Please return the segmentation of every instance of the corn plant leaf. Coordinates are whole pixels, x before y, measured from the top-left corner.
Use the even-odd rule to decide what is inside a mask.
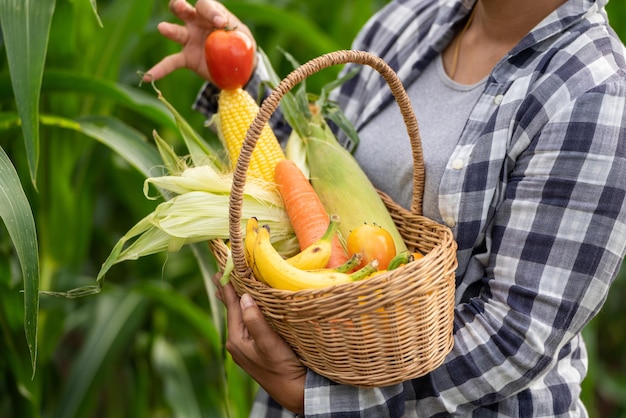
[[[209,300],[211,312],[210,316],[213,322],[213,326],[221,340],[224,335],[224,312],[221,308],[222,304],[218,301],[215,290],[215,286],[213,283],[212,278],[218,269],[216,258],[205,243],[194,243],[189,246],[197,261]]]
[[[58,70],[46,70],[41,88],[42,92],[50,92],[61,91],[65,93],[72,92],[97,95],[98,98],[110,99],[121,105],[126,107],[160,125],[166,125],[168,129],[176,130],[176,123],[166,106],[151,94],[137,88],[99,78]]]
[[[42,124],[64,128],[80,132],[106,145],[116,152],[139,171],[147,177],[165,173],[159,155],[155,147],[146,141],[146,137],[119,120],[111,117],[101,116],[87,116],[74,119],[63,118],[58,116],[42,115],[41,120]]]
[[[57,116],[41,115],[41,123],[48,126],[54,126],[79,132],[106,145],[117,153],[146,177],[165,174],[165,170],[162,165],[157,148],[147,142],[145,137],[119,120],[111,117],[99,116],[87,116],[74,119],[70,119]],[[74,298],[94,294],[100,292],[100,279],[96,285],[81,287],[64,292],[46,291],[45,294]],[[150,244],[162,248],[157,245],[168,237],[164,236],[162,240],[156,240]]]
[[[165,105],[158,100],[155,96],[137,88],[103,79],[60,70],[47,69],[43,77],[41,88],[42,93],[62,92],[66,94],[75,93],[94,95],[101,99],[108,99],[123,107],[130,109],[134,112],[145,117],[150,120],[171,130],[178,130],[174,118]],[[0,98],[10,100],[13,96],[11,85],[11,77],[7,74],[0,74]]]
[[[221,338],[218,330],[211,321],[207,317],[205,310],[200,308],[191,300],[186,296],[179,293],[168,283],[161,281],[157,282],[153,281],[145,281],[136,284],[134,288],[140,292],[143,296],[147,296],[172,313],[181,317],[187,324],[191,325],[203,340],[209,343],[208,345],[213,351],[213,355],[217,357],[221,355]]]
[[[0,4],[0,27],[6,49],[13,90],[17,107],[22,123],[22,129],[31,179],[35,185],[39,155],[39,125],[38,120],[40,91],[52,17],[55,6],[55,0],[2,0]]]
[[[82,117],[77,119],[80,125],[82,132],[106,145],[116,152],[147,177],[150,176],[163,174],[164,170],[158,152],[154,146],[146,141],[146,137],[119,120],[114,118],[98,116],[92,116],[88,117]]]
[[[228,6],[229,10],[244,21],[251,21],[271,27],[280,27],[282,31],[287,32],[291,38],[298,39],[305,44],[318,55],[340,49],[340,45],[322,29],[315,25],[313,21],[294,11],[290,11],[283,7],[245,1],[229,1]]]
[[[219,157],[220,153],[208,144],[193,128],[176,109],[172,104],[167,101],[160,91],[157,90],[158,98],[168,109],[174,117],[195,166],[208,165],[219,171],[223,171],[225,167],[223,162]]]
[[[97,378],[98,372],[107,368],[122,351],[136,334],[136,330],[142,325],[147,305],[147,301],[138,291],[125,289],[115,289],[111,292],[102,294],[93,301],[97,306],[93,316],[95,320],[89,325],[89,331],[83,348],[70,369],[70,373],[66,381],[68,383],[60,394],[54,416],[56,418],[78,416],[78,412],[83,404],[89,400],[88,392]]]
[[[157,336],[152,347],[152,361],[165,387],[164,393],[169,405],[172,409],[174,416],[194,418],[202,418],[201,408],[195,393],[191,377],[185,365],[183,357],[179,350],[162,336]]]
[[[0,115],[0,129],[4,130],[20,126],[21,122],[19,115],[15,112],[2,112]]]
[[[39,262],[37,238],[35,223],[31,208],[20,182],[18,174],[4,150],[0,146],[0,217],[4,223],[13,243],[20,262],[24,285],[24,303],[25,313],[24,322],[26,338],[30,352],[33,374],[36,370],[38,317],[39,303]]]
[[[102,27],[104,26],[100,17],[97,10],[97,1],[95,0],[90,0],[90,3],[92,7],[93,12],[99,26]]]

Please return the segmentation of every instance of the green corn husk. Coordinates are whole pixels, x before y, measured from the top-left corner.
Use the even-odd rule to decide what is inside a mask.
[[[226,167],[221,150],[212,149],[189,125],[176,110],[159,92],[159,98],[173,114],[190,153],[188,157],[178,156],[169,144],[154,131],[153,136],[158,150],[169,175],[147,178],[144,183],[144,196],[149,199],[165,198],[153,211],[134,225],[116,244],[98,272],[97,281],[101,281],[113,265],[128,260],[135,260],[148,255],[164,252],[176,252],[186,245],[218,239],[229,240],[229,204],[233,175]],[[248,178],[244,189],[242,225],[244,230],[246,220],[253,216],[272,227],[272,243],[281,254],[288,256],[295,254],[300,248],[278,192],[273,183],[258,179]],[[158,191],[157,197],[148,195],[152,187]]]
[[[304,139],[308,166],[310,171],[310,180],[313,186],[328,212],[339,215],[342,221],[339,225],[340,236],[345,240],[350,232],[356,227],[365,223],[377,225],[387,230],[392,236],[398,253],[407,250],[406,245],[387,209],[374,186],[358,164],[356,160],[350,152],[341,146],[323,118],[314,116],[311,122],[309,137]]]
[[[147,198],[150,184],[175,196],[158,205],[155,210],[139,222],[120,239],[103,265],[98,275],[99,281],[114,264],[161,252],[174,252],[186,245],[217,239],[227,240],[229,236],[228,217],[229,193],[233,175],[216,173],[210,166],[189,167],[177,175],[150,178],[145,181],[144,192]],[[291,255],[298,251],[299,245],[279,196],[274,190],[263,187],[262,183],[249,182],[244,189],[242,226],[244,230],[246,220],[253,216],[273,228],[273,243],[281,254]]]

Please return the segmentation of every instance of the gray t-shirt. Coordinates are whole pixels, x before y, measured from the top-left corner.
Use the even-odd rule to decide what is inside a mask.
[[[423,200],[423,215],[438,222],[442,222],[439,210],[438,197],[439,184],[450,156],[459,139],[472,109],[481,93],[486,79],[474,85],[462,85],[450,79],[444,71],[442,60],[440,56],[428,66],[420,77],[406,88],[418,122],[423,150],[425,166],[425,184]],[[406,208],[410,208],[413,188],[413,161],[410,143],[398,106],[394,101],[369,121],[359,132],[360,142],[355,153],[356,158],[376,188],[387,193],[396,202]]]

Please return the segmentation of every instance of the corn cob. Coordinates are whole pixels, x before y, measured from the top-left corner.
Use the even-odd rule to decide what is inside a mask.
[[[392,235],[397,253],[408,250],[389,212],[372,183],[360,167],[352,154],[340,145],[324,119],[320,114],[313,113],[309,124],[310,134],[308,138],[304,139],[306,150],[306,156],[311,176],[311,182],[328,212],[339,215],[342,220],[339,226],[339,232],[343,240],[347,238],[351,230],[364,223],[375,224],[385,229]]]
[[[237,162],[242,144],[249,128],[258,112],[259,107],[247,91],[240,88],[229,90],[221,90],[218,101],[219,110],[217,116],[217,128],[218,134],[228,153],[231,165],[234,169]],[[269,125],[265,125],[253,151],[248,171],[248,176],[264,179],[269,182],[274,182],[274,170],[276,163],[286,157],[277,139]]]

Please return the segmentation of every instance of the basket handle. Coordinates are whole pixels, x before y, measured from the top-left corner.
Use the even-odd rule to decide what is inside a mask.
[[[418,215],[422,215],[422,202],[424,183],[424,163],[418,124],[407,94],[395,71],[382,59],[368,52],[353,50],[341,50],[322,55],[307,62],[293,71],[283,79],[263,102],[254,120],[246,134],[234,173],[229,204],[229,229],[231,248],[235,270],[240,277],[245,276],[248,268],[244,257],[241,224],[244,185],[252,153],[263,128],[268,122],[271,116],[277,108],[282,97],[297,84],[316,72],[334,65],[352,63],[367,65],[379,72],[386,81],[400,109],[411,143],[414,162],[413,189],[411,212]]]

